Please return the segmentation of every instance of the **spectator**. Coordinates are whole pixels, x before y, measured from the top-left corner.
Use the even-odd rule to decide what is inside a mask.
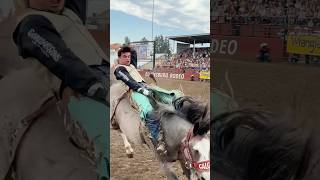
[[[268,46],[268,44],[264,43],[263,42],[260,46],[260,48],[258,58],[260,61],[261,62],[270,62],[270,50]]]

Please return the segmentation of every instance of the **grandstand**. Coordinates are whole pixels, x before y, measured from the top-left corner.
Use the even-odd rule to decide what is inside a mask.
[[[200,34],[198,35],[173,36],[167,38],[178,42],[177,45],[177,54],[176,54],[170,59],[162,63],[157,65],[158,68],[177,68],[186,70],[191,69],[199,71],[204,70],[210,71],[210,51],[209,47],[196,47],[196,44],[199,44],[210,43],[211,39],[209,34]],[[192,43],[193,47],[190,47]]]
[[[282,25],[286,23],[286,20],[289,25],[314,26],[320,26],[320,1],[316,0],[286,0],[282,1],[272,0],[250,0],[246,1],[230,0],[227,1],[220,0],[212,2],[212,11],[211,13],[213,22],[218,22],[220,23],[229,22],[249,24],[263,24]]]
[[[287,61],[290,55],[287,50],[287,39],[294,34],[299,36],[304,35],[306,39],[311,39],[315,41],[320,38],[315,36],[320,33],[320,1],[316,0],[285,0],[281,1],[269,0],[250,0],[246,1],[232,0],[225,1],[220,0],[216,1],[211,1],[211,24],[212,44],[213,54],[217,57],[255,61],[261,44],[266,43],[271,50],[271,61],[276,62]],[[302,55],[308,55],[301,52]],[[305,53],[308,53],[306,48]]]
[[[198,46],[212,41],[209,34],[201,34],[199,35],[174,36],[168,37],[169,39],[177,42],[177,53],[170,58],[163,56],[156,58],[156,67],[154,70],[155,76],[158,77],[175,79],[194,80],[210,80],[210,47]],[[143,69],[148,69],[146,65],[140,68]],[[146,73],[142,69],[142,74]],[[191,44],[193,45],[191,48]]]
[[[176,68],[183,69],[188,70],[186,69],[203,70],[209,70],[210,68],[210,57],[209,48],[195,48],[195,53],[193,53],[193,48],[189,48],[184,50],[173,56],[170,60],[164,61],[160,64],[157,65],[157,68]]]

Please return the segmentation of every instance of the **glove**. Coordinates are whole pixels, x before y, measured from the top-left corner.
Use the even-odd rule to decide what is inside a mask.
[[[150,91],[145,88],[140,88],[139,87],[138,92],[144,94],[142,95],[149,96],[150,95]]]

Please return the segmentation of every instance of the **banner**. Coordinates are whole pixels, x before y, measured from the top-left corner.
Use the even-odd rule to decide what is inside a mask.
[[[154,72],[151,73],[156,77],[154,78],[176,79],[179,80],[187,80],[189,81],[193,79],[194,81],[198,81],[199,79],[199,74],[195,71],[190,71],[182,72],[176,69],[174,69],[175,71],[170,70],[166,69],[158,69]],[[142,76],[149,77],[151,71],[147,70],[139,70],[139,72]]]
[[[320,35],[290,35],[288,36],[287,47],[287,52],[291,53],[307,55],[313,55],[320,56]]]
[[[200,80],[210,80],[210,71],[200,71],[200,77],[199,75]]]
[[[139,61],[142,60],[148,61],[152,60],[153,50],[153,42],[133,42],[129,44],[135,49],[137,53],[137,57]]]

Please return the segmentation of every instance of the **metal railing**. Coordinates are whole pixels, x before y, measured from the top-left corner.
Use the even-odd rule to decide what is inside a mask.
[[[211,22],[215,24],[224,23],[246,24],[261,24],[272,25],[276,25],[287,26],[285,25],[292,26],[307,26],[320,27],[320,18],[308,18],[290,17],[280,16],[282,17],[270,16],[232,16],[234,17],[226,16],[211,16]]]
[[[271,25],[251,24],[238,24],[220,23],[218,24],[211,24],[211,34],[214,35],[234,36],[251,37],[276,38],[283,38],[284,28],[280,26],[275,25]]]

